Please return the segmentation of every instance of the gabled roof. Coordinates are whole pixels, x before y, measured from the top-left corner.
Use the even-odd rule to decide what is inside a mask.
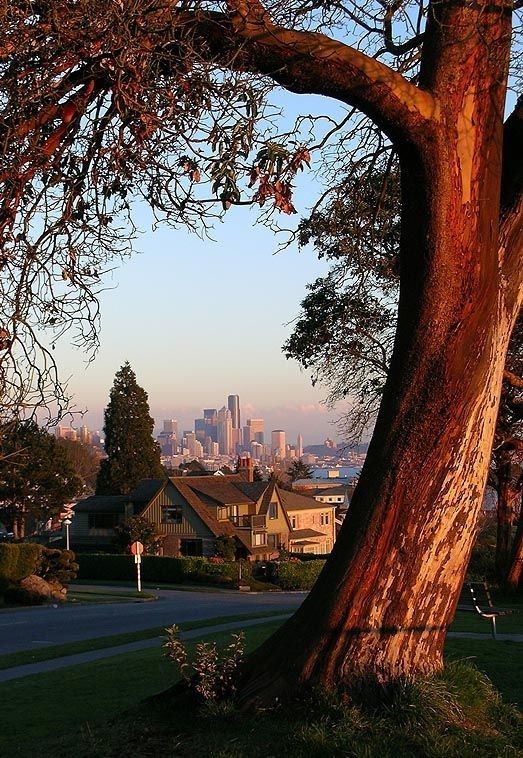
[[[324,510],[327,508],[335,508],[336,504],[334,503],[325,503],[315,500],[314,498],[298,494],[299,493],[283,490],[278,490],[284,507],[288,512],[313,509]]]
[[[229,520],[218,521],[198,496],[197,491],[193,491],[193,487],[194,477],[188,482],[186,478],[176,477],[169,480],[192,508],[197,515],[216,537],[225,534],[229,536],[236,537],[247,550],[251,550],[249,544],[244,541],[240,532],[236,530],[233,524]]]
[[[195,484],[195,478],[192,478],[184,483],[192,489],[211,498],[220,504],[236,504],[252,502],[252,498],[248,496],[236,486],[236,482],[232,482],[224,477],[212,478],[205,477],[203,481],[200,479]]]
[[[135,489],[130,492],[127,496],[128,501],[132,502],[136,506],[146,506],[153,498],[167,483],[168,479],[145,479],[140,481]]]
[[[128,497],[124,495],[106,495],[102,496],[98,495],[94,495],[77,502],[73,507],[74,513],[125,513],[125,506],[128,501]]]

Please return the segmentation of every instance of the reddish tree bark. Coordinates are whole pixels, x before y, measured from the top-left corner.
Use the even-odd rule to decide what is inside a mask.
[[[360,675],[383,683],[397,677],[431,673],[440,669],[447,626],[451,622],[470,554],[487,474],[507,345],[521,302],[521,271],[514,266],[521,253],[521,229],[503,218],[502,236],[511,234],[513,245],[500,249],[500,187],[502,172],[503,111],[510,31],[510,13],[502,6],[439,3],[432,8],[424,42],[420,86],[432,94],[440,110],[431,123],[410,134],[393,135],[400,155],[402,175],[401,285],[397,336],[389,374],[378,419],[362,475],[335,549],[315,587],[294,617],[258,651],[249,663],[242,691],[244,703],[269,700],[301,681],[329,686],[349,685]],[[513,267],[509,287],[503,282],[508,267]]]

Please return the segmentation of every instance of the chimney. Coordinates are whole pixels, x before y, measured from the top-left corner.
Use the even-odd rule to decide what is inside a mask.
[[[253,482],[253,464],[251,456],[242,456],[239,458],[238,473],[246,474],[246,482]]]

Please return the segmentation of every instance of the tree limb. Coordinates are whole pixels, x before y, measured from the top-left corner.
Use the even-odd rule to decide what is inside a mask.
[[[523,389],[523,378],[511,371],[505,368],[503,375],[503,379],[512,387],[518,389]]]
[[[297,31],[273,25],[261,3],[246,0],[228,4],[234,6],[230,17],[210,13],[194,15],[193,31],[201,36],[212,49],[212,54],[227,67],[264,74],[292,92],[330,96],[357,107],[374,121],[396,143],[414,141],[422,126],[439,118],[439,104],[433,96],[410,82],[384,64],[347,45],[318,32]],[[233,50],[237,55],[228,59],[223,54]],[[190,14],[182,12],[188,22]]]

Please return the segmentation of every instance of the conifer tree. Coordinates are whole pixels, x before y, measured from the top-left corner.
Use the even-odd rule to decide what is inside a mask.
[[[127,361],[116,374],[110,394],[110,399],[104,415],[105,449],[108,457],[102,461],[97,480],[96,494],[126,494],[136,487],[140,480],[148,478],[161,478],[165,475],[160,462],[160,448],[152,437],[154,421],[149,412],[148,396],[144,389],[138,385],[135,374]]]

